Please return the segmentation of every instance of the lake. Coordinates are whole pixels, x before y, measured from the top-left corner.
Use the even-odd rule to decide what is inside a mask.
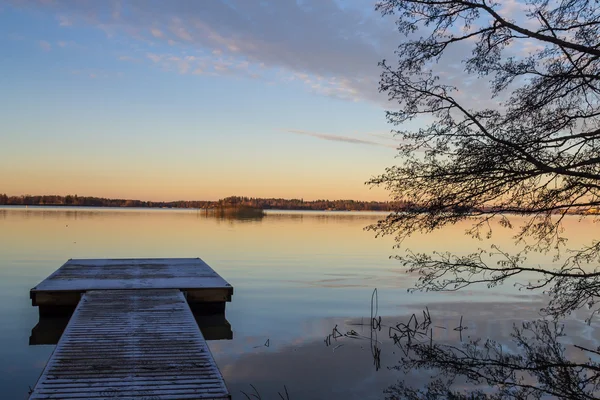
[[[55,346],[29,344],[33,329],[38,322],[37,309],[31,306],[28,291],[70,258],[200,257],[235,287],[233,302],[227,304],[226,316],[234,338],[208,341],[209,345],[234,399],[246,399],[242,392],[253,393],[253,384],[265,399],[279,398],[277,394],[287,388],[291,399],[381,399],[385,388],[404,376],[400,372],[386,368],[397,364],[397,355],[385,328],[377,333],[382,346],[381,369],[374,368],[369,340],[343,338],[327,347],[325,340],[335,327],[342,333],[354,329],[359,336],[370,337],[371,294],[377,288],[378,314],[387,326],[404,321],[427,306],[440,329],[439,336],[448,340],[459,340],[456,327],[462,314],[469,335],[506,339],[513,324],[523,318],[535,318],[544,299],[540,294],[525,293],[508,284],[491,289],[480,287],[453,293],[406,293],[415,280],[390,256],[398,252],[391,237],[378,238],[363,228],[386,215],[379,213],[337,212],[267,212],[265,217],[253,220],[218,219],[197,210],[106,209],[88,208],[0,208],[0,398],[5,399],[24,399],[35,383]],[[434,233],[411,238],[405,245],[417,251],[449,251],[465,253],[490,246],[463,235],[467,224],[459,224]],[[572,246],[584,243],[598,232],[598,226],[574,216],[566,218],[566,233]],[[589,340],[598,344],[598,330],[580,325],[579,316],[572,316],[568,322]],[[494,242],[511,248],[510,231],[494,231]],[[552,256],[533,255],[532,263],[553,266]],[[425,376],[409,377],[416,382]]]

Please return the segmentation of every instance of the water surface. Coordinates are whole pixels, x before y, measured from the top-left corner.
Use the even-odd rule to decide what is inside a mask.
[[[453,340],[456,333],[452,329],[463,314],[471,335],[507,337],[513,323],[523,318],[535,318],[543,297],[530,293],[523,293],[508,284],[491,290],[482,287],[456,293],[406,293],[415,281],[390,255],[395,254],[393,238],[378,238],[362,229],[385,215],[373,213],[309,212],[270,212],[262,219],[242,221],[212,218],[201,211],[177,210],[67,208],[0,208],[0,377],[0,398],[23,399],[34,385],[53,349],[53,345],[29,345],[31,331],[38,321],[37,309],[30,305],[29,290],[70,258],[200,257],[235,287],[233,301],[227,305],[226,317],[232,327],[233,339],[208,341],[234,399],[246,399],[241,391],[252,392],[250,384],[258,388],[264,399],[278,398],[277,393],[286,386],[292,399],[383,399],[382,390],[402,375],[385,367],[397,364],[397,356],[383,331],[379,333],[384,349],[381,360],[382,369],[375,371],[368,341],[346,340],[341,347],[325,345],[324,340],[336,325],[341,332],[354,329],[361,334],[370,335],[368,327],[356,325],[369,320],[371,311],[370,300],[374,288],[378,289],[378,312],[389,325],[407,318],[427,305],[440,324],[449,327],[439,334]],[[457,225],[432,234],[413,238],[406,245],[418,251],[449,251],[465,253],[490,244],[471,240],[463,235],[466,225]],[[567,222],[567,232],[574,245],[585,242],[598,227],[570,216]],[[497,231],[495,241],[511,247],[510,232]],[[537,256],[532,260],[541,265],[552,266],[551,256]],[[598,340],[594,331],[586,333],[591,341]]]

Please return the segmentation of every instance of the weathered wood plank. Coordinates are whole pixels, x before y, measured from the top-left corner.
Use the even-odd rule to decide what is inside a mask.
[[[200,258],[171,258],[167,259],[71,259],[30,291],[33,306],[74,306],[78,303],[80,295],[88,290],[147,289],[180,289],[191,294],[191,302],[221,302],[230,301],[234,288]]]
[[[29,399],[104,399],[114,397],[122,399],[231,399],[226,386],[182,292],[175,289],[140,290],[92,290],[83,295],[53,354],[34,389]]]

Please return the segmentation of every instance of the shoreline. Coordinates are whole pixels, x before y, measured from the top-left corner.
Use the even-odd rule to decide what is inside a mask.
[[[87,209],[100,210],[104,209],[109,210],[141,210],[164,211],[191,211],[218,212],[220,207],[201,208],[189,207],[175,207],[127,206],[99,206],[77,205],[53,204],[46,204],[42,205],[0,205],[0,209],[17,209],[21,210],[50,209]],[[266,213],[274,212],[281,213],[289,212],[294,213],[302,212],[303,213],[350,213],[373,214],[378,214],[387,215],[395,211],[377,210],[319,209],[303,209],[281,208],[255,208],[255,210],[260,210]],[[565,215],[589,216],[598,215],[597,213],[581,212],[572,212]],[[527,215],[527,213],[521,213],[513,211],[498,211],[497,214],[518,215]],[[230,209],[235,211],[235,208]]]

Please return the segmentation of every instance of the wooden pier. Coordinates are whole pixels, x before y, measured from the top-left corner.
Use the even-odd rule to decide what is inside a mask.
[[[208,314],[217,314],[225,312],[225,303],[230,301],[234,290],[229,284],[200,258],[172,258],[168,259],[71,259],[29,292],[33,306],[38,306],[41,315],[71,314],[78,304],[82,294],[89,290],[130,289],[178,289],[183,291],[190,306]]]
[[[30,292],[33,303],[44,306],[49,313],[54,306],[64,310],[77,295],[78,303],[51,357],[31,394],[29,399],[105,399],[114,397],[124,399],[231,399],[228,391],[188,303],[190,299],[189,291],[195,292],[191,301],[200,308],[204,304],[212,305],[231,299],[232,287],[200,259],[137,259],[133,260],[71,260]],[[178,277],[178,266],[186,279]],[[193,272],[193,266],[200,269]],[[95,283],[93,277],[99,277]]]

